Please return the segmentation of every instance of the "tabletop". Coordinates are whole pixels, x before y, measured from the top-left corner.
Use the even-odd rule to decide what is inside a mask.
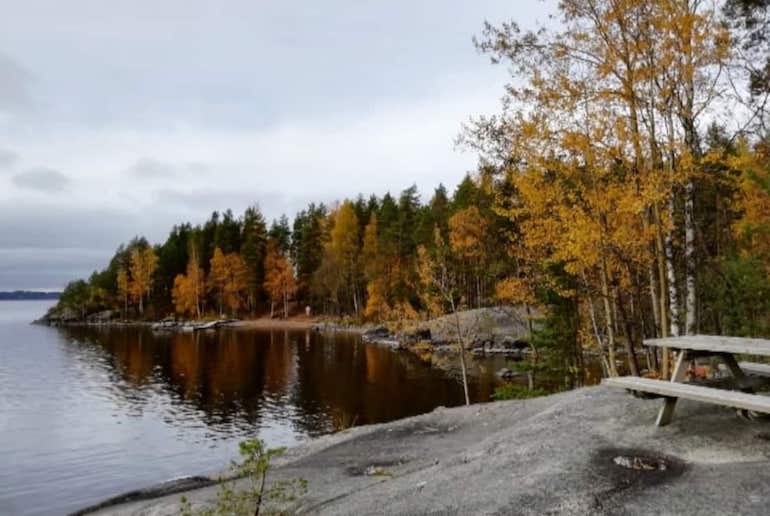
[[[644,340],[645,346],[664,347],[683,350],[704,351],[716,353],[745,354],[763,356],[770,356],[770,340],[766,339],[719,336],[705,335],[690,335],[692,336],[670,337]]]

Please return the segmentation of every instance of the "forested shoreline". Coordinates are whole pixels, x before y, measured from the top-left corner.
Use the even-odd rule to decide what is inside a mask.
[[[84,314],[107,310],[120,310],[122,318],[155,320],[174,313],[197,319],[209,314],[245,317],[268,315],[285,317],[310,305],[312,313],[371,320],[418,318],[420,310],[432,316],[447,313],[433,280],[431,268],[438,263],[434,256],[441,247],[451,251],[453,287],[466,307],[479,307],[495,303],[495,283],[513,271],[500,238],[505,238],[508,222],[494,211],[493,193],[468,175],[450,196],[443,184],[437,187],[428,202],[423,203],[415,185],[397,195],[359,197],[332,205],[312,204],[295,215],[292,224],[286,215],[268,224],[256,204],[237,217],[232,211],[214,212],[204,224],[181,223],[173,228],[164,244],[152,245],[142,236],[120,246],[106,268],[93,273],[89,279],[70,283],[62,295],[60,307],[70,307]]]
[[[175,225],[164,244],[152,245],[141,236],[120,247],[106,268],[67,286],[57,308],[83,314],[115,309],[124,318],[157,319],[173,314],[197,319],[209,314],[248,317],[267,314],[284,317],[298,311],[365,321],[412,320],[501,303],[534,305],[546,314],[537,336],[538,344],[559,349],[592,348],[602,353],[606,374],[616,375],[620,366],[637,375],[647,367],[668,375],[668,360],[642,354],[643,338],[697,333],[770,336],[770,139],[766,127],[770,80],[767,1],[629,0],[563,0],[559,5],[561,26],[524,32],[514,23],[486,25],[476,47],[512,72],[499,114],[470,121],[458,142],[480,154],[480,166],[450,193],[441,184],[423,201],[414,185],[395,196],[361,196],[330,205],[311,204],[290,220],[285,215],[269,225],[255,205],[238,217],[229,210],[214,214],[202,225]]]

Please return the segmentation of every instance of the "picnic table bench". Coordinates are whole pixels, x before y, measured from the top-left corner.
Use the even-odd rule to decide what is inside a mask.
[[[629,376],[608,378],[602,381],[606,385],[660,396],[665,399],[656,421],[657,426],[667,425],[672,420],[677,400],[682,398],[736,408],[741,410],[770,414],[770,397],[755,394],[749,376],[757,376],[770,377],[770,364],[737,361],[736,355],[770,356],[770,340],[762,339],[699,335],[691,336],[648,339],[643,342],[646,346],[666,348],[678,351],[675,365],[670,381]],[[734,377],[738,390],[733,391],[686,382],[688,364],[691,360],[701,357],[717,357],[722,360],[730,374]]]

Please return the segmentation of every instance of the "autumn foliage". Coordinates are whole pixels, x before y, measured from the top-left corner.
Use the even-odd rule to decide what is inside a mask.
[[[442,185],[423,197],[413,185],[397,194],[346,199],[329,206],[313,203],[290,220],[284,215],[268,225],[256,205],[240,215],[215,212],[202,225],[176,225],[164,243],[153,247],[140,238],[120,248],[107,268],[86,282],[73,282],[67,298],[84,311],[115,307],[130,315],[161,316],[173,311],[196,318],[212,312],[242,316],[279,312],[285,317],[308,306],[317,314],[371,321],[433,317],[453,311],[499,304],[516,304],[543,314],[536,345],[554,350],[565,370],[580,369],[582,351],[589,347],[601,355],[606,374],[658,368],[666,375],[668,362],[644,352],[642,339],[683,334],[770,335],[770,149],[766,129],[770,92],[767,24],[748,23],[763,13],[757,3],[728,0],[720,11],[714,3],[686,0],[562,0],[552,24],[527,31],[512,22],[485,26],[475,45],[495,62],[507,65],[511,76],[499,114],[474,119],[458,138],[460,144],[479,153],[480,165],[450,192]]]

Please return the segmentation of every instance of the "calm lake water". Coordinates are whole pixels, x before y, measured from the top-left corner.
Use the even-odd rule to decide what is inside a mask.
[[[28,324],[45,312],[51,302],[0,302],[0,515],[64,514],[116,494],[180,476],[220,471],[237,453],[237,442],[257,436],[272,446],[286,446],[336,430],[341,423],[355,418],[356,424],[383,422],[427,412],[438,406],[455,406],[463,402],[462,387],[452,375],[423,363],[412,355],[362,343],[358,337],[344,334],[326,336],[307,331],[226,330],[180,334],[158,334],[145,329],[50,328]],[[494,388],[496,364],[488,364],[473,380],[470,393],[474,401],[488,401]]]

